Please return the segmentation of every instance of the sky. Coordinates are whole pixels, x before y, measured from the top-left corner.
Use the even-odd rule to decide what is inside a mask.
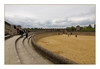
[[[5,4],[4,13],[5,11],[4,15],[5,17],[5,21],[10,22],[8,23],[16,25],[20,25],[24,28],[64,28],[74,26],[80,25],[81,26],[88,26],[89,24],[94,25],[96,21],[96,8],[94,4],[31,4],[27,5],[29,4],[26,5],[22,4],[24,5],[17,4],[19,5],[14,4],[16,5],[12,4]]]

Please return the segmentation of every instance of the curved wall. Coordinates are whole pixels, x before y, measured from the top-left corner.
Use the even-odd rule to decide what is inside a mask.
[[[45,33],[35,34],[32,38],[32,44],[36,51],[38,52],[48,59],[52,61],[53,63],[58,64],[78,64],[76,62],[72,61],[69,59],[63,57],[59,55],[48,50],[42,47],[37,44],[36,43],[37,40],[43,37],[54,35],[59,35],[63,33],[57,32],[53,32],[51,33]]]
[[[95,36],[95,32],[68,32],[67,34],[73,33],[71,34],[73,35],[84,35]]]

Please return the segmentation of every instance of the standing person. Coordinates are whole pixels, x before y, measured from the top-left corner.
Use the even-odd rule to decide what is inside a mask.
[[[70,34],[71,37],[72,33],[72,31]]]
[[[22,30],[20,30],[20,34],[22,38],[23,37],[24,31]]]
[[[77,37],[77,35],[74,36]]]
[[[26,39],[28,36],[28,32],[26,30]]]
[[[69,34],[68,35],[69,37]]]

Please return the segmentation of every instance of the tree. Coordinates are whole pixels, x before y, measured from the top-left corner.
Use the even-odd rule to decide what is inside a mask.
[[[32,30],[34,29],[32,28],[31,28]]]
[[[82,28],[84,27],[80,27],[80,30],[84,29]]]
[[[36,30],[39,28],[34,28]]]
[[[73,25],[71,28],[71,31],[75,31],[76,29]]]
[[[88,28],[92,28],[91,24],[89,24]]]

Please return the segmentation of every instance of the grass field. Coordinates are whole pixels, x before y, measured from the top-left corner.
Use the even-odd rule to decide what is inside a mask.
[[[37,41],[38,44],[44,48],[48,49],[49,50],[62,56],[66,58],[68,58],[80,64],[95,64],[95,36],[87,36],[83,35],[85,36],[81,35],[78,35],[77,39],[75,36],[75,35],[70,36],[66,35],[56,35],[54,36],[50,36],[42,38]]]

